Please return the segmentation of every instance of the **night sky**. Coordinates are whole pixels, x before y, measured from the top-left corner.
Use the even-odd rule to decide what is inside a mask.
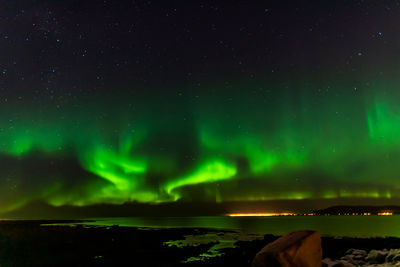
[[[368,199],[394,201],[400,194],[400,1],[253,1],[148,1],[8,0],[0,5],[0,215],[17,210],[34,202],[42,202],[51,206],[138,203],[146,204],[201,203],[224,203],[278,200],[359,199],[359,204]]]

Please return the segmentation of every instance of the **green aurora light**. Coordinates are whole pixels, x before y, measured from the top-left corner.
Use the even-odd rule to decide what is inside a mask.
[[[69,205],[80,206],[101,203],[124,203],[128,201],[151,203],[198,200],[223,202],[228,201],[289,199],[337,198],[341,197],[386,198],[400,197],[400,183],[398,179],[398,164],[400,157],[400,108],[395,103],[396,93],[390,97],[374,94],[367,90],[357,93],[340,89],[334,96],[312,88],[293,96],[282,89],[263,98],[258,96],[237,97],[232,101],[220,96],[203,95],[203,100],[195,102],[190,94],[182,100],[165,103],[162,97],[141,96],[147,101],[137,100],[136,110],[132,110],[132,103],[121,99],[101,100],[101,104],[87,103],[87,112],[76,111],[72,107],[58,113],[50,107],[35,111],[32,107],[20,112],[10,106],[18,119],[10,120],[3,116],[0,137],[0,151],[3,158],[9,160],[14,166],[25,159],[34,157],[63,162],[66,158],[76,162],[82,169],[73,177],[61,177],[58,171],[48,173],[38,167],[40,174],[34,177],[36,185],[32,190],[23,185],[31,174],[4,166],[0,175],[14,179],[3,179],[2,189],[12,192],[3,194],[0,212],[14,210],[34,200],[43,200],[54,206]],[[109,106],[108,117],[91,115],[99,113],[102,106]],[[138,103],[152,103],[152,109]],[[43,113],[51,114],[44,119]]]

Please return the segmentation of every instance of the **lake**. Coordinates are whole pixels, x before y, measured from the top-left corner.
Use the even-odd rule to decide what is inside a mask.
[[[294,230],[306,229],[319,231],[324,236],[334,236],[338,237],[342,236],[353,237],[400,237],[400,215],[386,216],[376,216],[372,215],[370,216],[283,216],[261,217],[239,217],[217,216],[181,217],[130,217],[108,218],[89,218],[95,222],[88,222],[83,224],[91,225],[108,226],[115,225],[137,227],[166,228],[209,228],[235,230],[245,233],[266,234],[270,234],[281,235]]]

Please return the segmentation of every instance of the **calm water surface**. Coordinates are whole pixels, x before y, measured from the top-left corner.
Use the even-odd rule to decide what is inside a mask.
[[[373,237],[400,237],[400,215],[392,216],[287,216],[265,217],[238,217],[216,216],[182,217],[132,217],[110,218],[94,218],[94,222],[84,224],[109,226],[113,225],[138,227],[169,228],[180,228],[184,227],[191,228],[209,228],[238,230],[245,233],[252,233],[281,235],[294,230],[307,229],[316,230],[325,236]]]

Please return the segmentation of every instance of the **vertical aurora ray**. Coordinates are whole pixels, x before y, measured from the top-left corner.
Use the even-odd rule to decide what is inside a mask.
[[[207,150],[214,151],[214,153],[225,153],[228,155],[234,155],[237,157],[244,157],[249,163],[250,171],[255,174],[267,173],[273,169],[276,166],[284,164],[284,165],[293,167],[300,166],[305,163],[307,154],[303,147],[295,145],[291,146],[286,143],[283,147],[279,147],[273,144],[270,139],[266,141],[260,136],[249,137],[249,135],[243,136],[233,136],[228,142],[218,135],[211,136],[209,131],[202,131],[201,138],[202,144]]]
[[[400,144],[400,109],[396,108],[396,106],[392,104],[388,101],[376,101],[375,106],[368,111],[368,116],[367,116],[369,135],[371,140],[381,144],[390,145],[396,145]]]

